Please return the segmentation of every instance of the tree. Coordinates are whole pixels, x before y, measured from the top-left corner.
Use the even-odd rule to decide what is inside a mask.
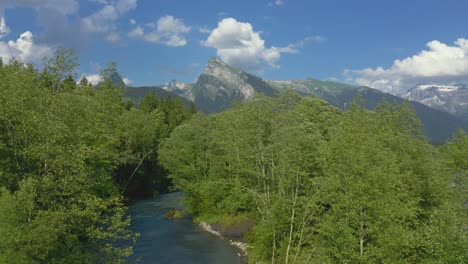
[[[71,75],[69,75],[63,82],[62,86],[63,86],[62,90],[65,91],[73,91],[77,89],[77,85],[75,81]]]
[[[160,107],[160,101],[156,93],[147,93],[141,102],[140,109],[147,114]]]
[[[118,117],[123,112],[119,94],[112,91],[104,91],[91,96],[71,90],[67,92],[59,92],[32,66],[13,61],[13,62],[0,68],[1,83],[0,88],[0,165],[0,263],[69,263],[73,262],[86,263],[107,262],[118,263],[131,253],[131,246],[118,245],[115,241],[132,240],[136,237],[128,228],[130,219],[126,216],[122,197],[117,186],[112,177],[117,161],[115,130],[118,126]],[[64,90],[64,83],[75,85],[71,77],[60,84],[60,91]]]
[[[110,62],[105,68],[101,69],[100,73],[103,80],[99,85],[100,90],[101,89],[113,89],[111,88],[118,89],[121,93],[126,88],[125,84],[121,76],[118,72],[117,67],[117,63],[115,62]]]
[[[90,84],[87,78],[85,77],[87,76],[83,76],[80,80],[79,84],[81,89],[82,88],[89,86]]]
[[[176,127],[170,137],[164,141],[159,150],[160,163],[170,171],[175,187],[185,191],[189,208],[195,219],[201,219],[227,226],[239,217],[250,218],[254,224],[247,237],[250,246],[249,261],[263,263],[431,263],[439,262],[466,263],[466,211],[460,210],[460,202],[466,199],[454,199],[457,188],[463,188],[467,184],[449,175],[465,175],[464,170],[452,165],[464,164],[466,135],[447,147],[444,162],[422,136],[420,124],[409,105],[395,106],[383,102],[375,111],[364,110],[362,101],[357,99],[348,111],[342,112],[320,99],[312,97],[304,98],[287,92],[275,98],[258,97],[236,106],[232,109],[207,117],[198,115]],[[448,170],[447,163],[456,169]]]
[[[68,77],[72,78],[75,74],[75,68],[79,65],[78,58],[72,49],[61,48],[54,51],[54,55],[48,58],[46,57],[44,61],[43,75],[49,77],[51,89],[56,92],[62,91],[63,87],[62,82]]]

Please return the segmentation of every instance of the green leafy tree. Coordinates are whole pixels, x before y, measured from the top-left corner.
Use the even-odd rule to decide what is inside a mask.
[[[61,48],[54,51],[54,56],[44,59],[43,78],[47,78],[50,87],[53,91],[58,92],[62,90],[66,86],[62,83],[68,78],[72,78],[75,74],[75,68],[79,65],[77,57],[72,49]]]
[[[455,199],[465,185],[460,179],[463,170],[454,164],[462,164],[465,148],[463,135],[446,149],[445,162],[423,138],[420,124],[409,105],[395,106],[384,102],[373,112],[364,109],[362,100],[357,99],[348,111],[342,112],[322,100],[312,97],[302,98],[289,92],[275,98],[258,97],[224,112],[207,117],[196,115],[190,120],[175,128],[170,138],[164,141],[159,150],[159,160],[169,171],[175,187],[185,191],[189,208],[194,217],[223,225],[241,217],[249,218],[255,223],[246,237],[250,244],[249,261],[255,263],[464,263],[468,255],[463,250],[466,240],[466,216],[460,208],[460,199]]]
[[[41,79],[51,77],[39,74],[33,66],[14,61],[0,68],[1,81],[0,86],[0,152],[0,253],[0,263],[121,263],[132,251],[130,246],[119,246],[116,241],[131,240],[137,238],[128,228],[130,219],[126,214],[122,196],[113,176],[118,160],[118,138],[115,132],[119,125],[120,116],[124,111],[118,91],[99,91],[94,97],[70,88],[67,92],[57,92],[56,86],[51,82]],[[63,86],[64,81],[60,86],[60,91],[64,91]],[[75,82],[69,77],[69,85]],[[71,62],[63,62],[64,65],[71,65]]]

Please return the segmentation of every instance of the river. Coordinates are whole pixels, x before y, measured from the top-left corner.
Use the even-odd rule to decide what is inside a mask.
[[[134,248],[134,253],[129,260],[132,262],[139,259],[141,263],[181,263],[185,264],[190,263],[199,263],[208,264],[212,263],[233,264],[243,263],[238,251],[226,241],[218,238],[204,231],[200,228],[192,223],[190,219],[186,218],[178,220],[171,220],[164,218],[164,214],[171,208],[183,209],[183,192],[161,195],[159,198],[139,201],[130,206],[129,211],[132,218],[131,227],[134,232],[141,233]]]

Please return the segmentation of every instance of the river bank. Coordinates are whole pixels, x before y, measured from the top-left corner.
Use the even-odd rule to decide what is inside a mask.
[[[207,232],[212,234],[220,238],[220,239],[224,239],[228,240],[231,245],[239,249],[240,251],[240,255],[245,259],[245,263],[246,263],[247,255],[247,248],[249,247],[247,243],[240,241],[233,240],[228,237],[224,234],[214,228],[214,225],[211,225],[203,221],[202,220],[199,224],[200,227]]]
[[[183,193],[172,193],[162,195],[155,199],[149,199],[136,202],[129,207],[129,213],[132,218],[131,225],[131,229],[135,232],[141,233],[134,247],[134,254],[128,259],[131,263],[139,260],[139,263],[195,263],[206,264],[213,263],[238,264],[245,263],[245,258],[239,253],[239,249],[233,246],[226,240],[221,239],[207,232],[200,227],[193,223],[192,219],[188,217],[184,217],[181,219],[167,219],[163,216],[172,208],[183,211],[185,207]]]

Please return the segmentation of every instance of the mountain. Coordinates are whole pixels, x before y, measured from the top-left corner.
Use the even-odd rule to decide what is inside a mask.
[[[418,85],[409,90],[406,94],[402,95],[403,98],[424,104],[430,107],[451,113],[467,121],[468,121],[468,85],[441,85],[427,84],[425,85]]]
[[[279,93],[263,79],[231,66],[217,58],[213,57],[209,61],[203,73],[198,78],[192,89],[193,100],[196,106],[203,111],[209,113],[216,112],[230,107],[234,102],[247,100],[252,98],[257,92],[269,96]]]
[[[188,100],[192,101],[194,100],[193,96],[192,91],[193,84],[188,84],[180,82],[175,81],[177,80],[172,80],[172,81],[165,85],[160,86],[160,88],[171,93],[187,99]]]
[[[404,102],[402,98],[367,87],[359,87],[341,83],[313,79],[280,81],[276,80],[266,80],[234,67],[213,56],[208,62],[204,71],[198,78],[195,84],[186,84],[174,81],[164,85],[149,87],[129,88],[129,96],[134,98],[138,95],[141,99],[146,92],[152,92],[161,93],[160,98],[169,94],[185,98],[186,102],[190,101],[194,102],[197,108],[206,113],[217,112],[229,108],[236,102],[252,99],[257,94],[262,94],[268,96],[274,96],[285,90],[292,90],[304,96],[319,96],[331,104],[341,109],[347,109],[356,96],[360,95],[364,100],[366,108],[373,110],[383,100],[392,103],[400,104]],[[422,121],[425,135],[434,143],[442,142],[450,138],[457,129],[464,129],[468,132],[468,125],[459,118],[449,113],[435,109],[415,101],[409,102],[415,110],[416,114]]]
[[[303,95],[314,95],[322,98],[331,104],[341,109],[347,109],[356,96],[360,95],[364,100],[366,109],[375,109],[378,104],[384,100],[391,103],[401,104],[405,102],[405,99],[371,88],[362,86],[359,87],[346,84],[327,81],[322,81],[314,79],[309,79],[305,80],[281,81],[269,81],[269,84],[279,90],[293,89]],[[468,132],[468,125],[461,119],[451,114],[435,109],[418,102],[410,101],[411,106],[415,109],[416,114],[422,122],[424,132],[428,139],[435,143],[442,142],[451,137],[453,133],[459,129],[464,129]]]
[[[185,98],[185,97],[177,95],[177,94],[162,88],[162,86],[142,86],[138,87],[127,87],[124,91],[124,96],[128,97],[129,98],[134,102],[136,106],[139,106],[141,101],[147,93],[148,94],[155,93],[160,99],[173,98],[171,99],[181,98],[184,104],[184,105],[188,107],[193,102],[190,100]]]

